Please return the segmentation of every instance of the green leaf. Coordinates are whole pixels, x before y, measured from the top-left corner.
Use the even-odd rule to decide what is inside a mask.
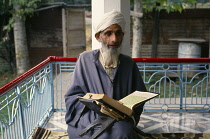
[[[157,9],[159,11],[163,10],[165,9],[168,13],[170,12],[177,11],[182,12],[182,11],[186,6],[184,5],[188,4],[186,5],[195,4],[196,2],[196,0],[143,0],[143,6],[145,9],[145,11],[152,11],[150,10],[154,8]],[[156,5],[158,2],[159,6]]]

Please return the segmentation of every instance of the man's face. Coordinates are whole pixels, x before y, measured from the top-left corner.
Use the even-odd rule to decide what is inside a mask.
[[[96,34],[96,39],[100,42],[101,42],[107,46],[109,48],[116,48],[120,47],[121,44],[123,39],[124,33],[122,31],[121,27],[119,25],[115,24],[114,24],[110,26],[100,33],[101,34]]]

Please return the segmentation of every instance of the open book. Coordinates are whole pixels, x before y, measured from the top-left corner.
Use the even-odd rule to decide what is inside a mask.
[[[159,95],[160,94],[149,92],[136,91],[132,93],[125,97],[118,101],[121,101],[119,102],[104,94],[100,94],[88,93],[82,97],[78,97],[80,100],[82,102],[90,108],[92,106],[87,103],[88,100],[90,102],[97,101],[102,103],[114,109],[118,110],[118,111],[127,115],[130,116],[132,115],[133,110],[132,110],[134,106],[139,105]],[[85,99],[86,101],[82,101],[82,99]]]

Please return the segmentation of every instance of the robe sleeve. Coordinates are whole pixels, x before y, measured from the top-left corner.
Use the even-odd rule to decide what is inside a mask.
[[[87,93],[87,89],[85,86],[85,81],[84,74],[83,70],[85,70],[83,66],[82,65],[81,58],[79,57],[78,61],[77,61],[75,69],[73,74],[72,81],[68,90],[66,94],[65,95],[66,113],[65,119],[67,124],[73,125],[74,127],[80,118],[83,111],[84,111],[85,105],[80,102],[77,97],[79,96],[83,96]]]

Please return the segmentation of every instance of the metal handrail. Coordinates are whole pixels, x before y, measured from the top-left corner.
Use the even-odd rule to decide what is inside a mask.
[[[16,78],[13,80],[4,85],[5,86],[0,87],[0,95],[1,95],[8,90],[13,87],[26,78],[31,75],[45,65],[50,62],[61,61],[72,62],[76,62],[77,58],[75,57],[63,57],[51,56],[39,64],[29,70]],[[189,63],[203,63],[210,62],[210,58],[133,58],[136,62],[140,62],[155,63]]]

